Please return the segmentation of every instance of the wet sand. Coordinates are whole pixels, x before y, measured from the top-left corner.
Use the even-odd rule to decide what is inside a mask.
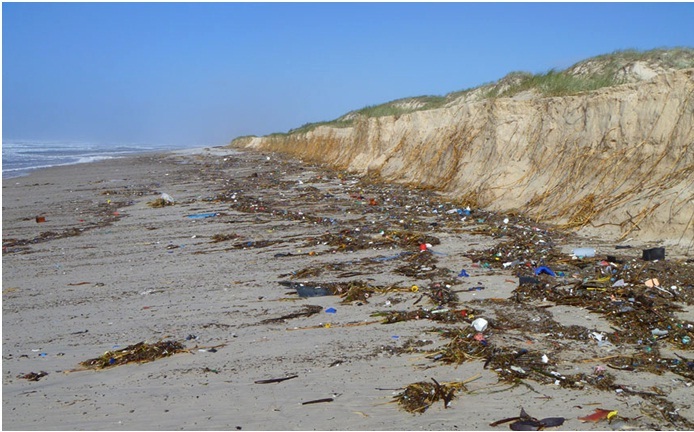
[[[3,295],[3,430],[507,430],[509,423],[490,426],[495,421],[519,415],[521,408],[535,418],[564,417],[564,425],[547,430],[691,429],[693,425],[691,347],[667,339],[638,344],[608,316],[556,298],[532,298],[533,287],[518,291],[519,274],[531,274],[542,262],[515,262],[511,252],[494,257],[491,248],[523,239],[518,254],[534,244],[533,256],[546,256],[562,275],[537,275],[538,287],[575,287],[589,274],[605,270],[597,258],[580,267],[569,255],[574,246],[595,247],[597,257],[617,254],[620,261],[642,265],[640,245],[618,250],[595,239],[574,239],[513,215],[487,213],[438,199],[434,193],[388,186],[293,161],[276,154],[242,153],[225,147],[121,159],[41,170],[27,177],[3,180]],[[140,342],[154,343],[164,340],[179,341],[187,351],[146,363],[118,365],[100,371],[81,366],[82,362]],[[678,323],[692,322],[690,263],[679,257],[678,283],[667,278],[676,271],[657,262],[633,279],[659,277],[663,287],[680,286],[668,297],[646,292],[657,305],[670,298],[683,308],[675,316]],[[410,383],[436,381],[442,384],[460,383],[447,408],[440,399],[419,415],[408,412],[394,400]],[[652,346],[655,360],[668,360],[661,374],[624,361]],[[453,363],[446,329],[456,331],[466,350]],[[298,297],[297,290],[315,287],[355,296]],[[582,422],[597,408],[618,412],[610,421]],[[148,205],[166,192],[176,204],[158,208]],[[629,297],[610,288],[587,292],[584,284],[582,294]],[[470,323],[479,316],[489,321],[480,336]],[[48,373],[35,381],[21,377],[31,373]],[[261,380],[294,377],[266,384]]]

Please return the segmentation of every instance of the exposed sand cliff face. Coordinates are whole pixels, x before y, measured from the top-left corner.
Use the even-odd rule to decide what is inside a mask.
[[[694,68],[660,73],[647,80],[568,97],[542,97],[530,95],[473,101],[462,99],[443,108],[388,117],[358,119],[352,127],[336,128],[321,126],[307,133],[239,139],[232,144],[237,147],[283,152],[314,162],[322,162],[353,171],[380,175],[385,180],[432,188],[463,203],[501,211],[521,211],[537,219],[590,233],[597,227],[601,236],[617,241],[631,238],[646,242],[677,246],[690,255],[694,249]]]

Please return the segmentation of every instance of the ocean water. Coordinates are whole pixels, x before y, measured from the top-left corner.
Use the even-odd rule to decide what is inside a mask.
[[[7,140],[2,143],[2,179],[24,176],[36,169],[65,165],[94,162],[100,160],[109,159],[147,152],[173,150],[181,148],[174,146],[134,145],[105,145],[86,142],[54,141]]]

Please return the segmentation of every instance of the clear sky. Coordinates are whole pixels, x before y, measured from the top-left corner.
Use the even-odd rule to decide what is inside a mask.
[[[544,72],[553,68],[562,69],[586,58],[623,49],[694,47],[694,3],[207,3],[6,3],[2,3],[2,140],[17,139],[94,141],[101,143],[135,143],[165,145],[223,145],[238,136],[284,132],[305,123],[335,119],[348,111],[408,96],[441,95],[494,81],[513,71]]]

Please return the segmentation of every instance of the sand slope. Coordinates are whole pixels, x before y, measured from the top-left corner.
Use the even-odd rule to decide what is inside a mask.
[[[690,253],[694,244],[694,69],[663,71],[646,80],[566,97],[540,97],[535,95],[478,100],[462,97],[443,108],[394,116],[357,119],[353,126],[341,128],[322,126],[306,133],[237,139],[231,144],[236,147],[280,151],[311,161],[317,161],[363,173],[378,174],[387,180],[432,188],[452,198],[488,209],[506,211],[516,209],[534,218],[617,241],[629,238],[664,243]]]

